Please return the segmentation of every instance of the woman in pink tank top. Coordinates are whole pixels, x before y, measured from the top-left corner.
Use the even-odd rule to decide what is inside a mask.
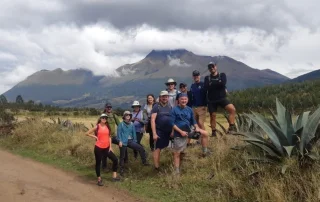
[[[86,133],[86,135],[95,139],[96,141],[94,149],[96,164],[95,168],[98,179],[97,185],[102,186],[103,186],[103,183],[100,174],[101,160],[106,157],[110,158],[112,160],[113,164],[112,168],[113,172],[112,177],[112,181],[117,181],[121,180],[117,177],[118,161],[118,159],[113,152],[112,147],[110,133],[110,129],[109,125],[107,121],[107,114],[102,114],[99,119],[97,125]]]

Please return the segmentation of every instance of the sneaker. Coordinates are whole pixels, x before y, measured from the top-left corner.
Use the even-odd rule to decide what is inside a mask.
[[[216,137],[217,135],[216,134],[216,130],[212,130],[212,134],[211,137]]]
[[[111,179],[113,180],[111,181],[115,182],[120,181],[120,178],[118,177],[116,177]]]
[[[235,125],[233,124],[234,125],[230,125],[228,130],[228,134],[233,134],[231,133],[237,132],[237,129]]]
[[[100,182],[98,179],[97,185],[99,186],[103,186],[103,183],[101,178]]]

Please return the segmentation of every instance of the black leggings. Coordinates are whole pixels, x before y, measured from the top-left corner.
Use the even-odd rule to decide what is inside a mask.
[[[109,152],[109,147],[107,148],[100,148],[96,146],[95,145],[94,151],[96,163],[95,167],[96,171],[97,178],[98,177],[100,177],[100,173],[101,161],[103,157],[103,156],[107,157],[111,159],[113,163],[112,170],[113,172],[117,172],[118,166],[118,159],[112,151]]]

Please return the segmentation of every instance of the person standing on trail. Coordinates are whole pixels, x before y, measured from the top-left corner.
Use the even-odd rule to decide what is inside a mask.
[[[169,96],[167,91],[161,91],[159,97],[159,102],[154,105],[151,112],[151,124],[153,136],[154,144],[153,158],[154,162],[154,166],[157,171],[159,171],[160,161],[160,154],[161,150],[165,148],[169,145],[169,141],[171,133],[172,133],[171,116],[171,112],[172,108],[168,102]]]
[[[148,94],[147,97],[147,101],[144,107],[144,112],[147,114],[148,120],[147,124],[145,126],[145,130],[149,135],[149,143],[151,151],[155,150],[154,149],[154,143],[152,131],[151,124],[151,112],[153,107],[155,103],[155,98],[153,94]]]
[[[107,121],[110,127],[111,131],[110,134],[111,132],[112,143],[118,145],[119,143],[119,141],[116,136],[116,126],[118,126],[120,122],[118,116],[112,112],[112,107],[111,103],[106,103],[105,106],[105,110],[104,108],[103,113],[107,114]],[[102,169],[106,170],[107,168],[107,157],[103,157],[102,160]],[[128,161],[128,155],[126,152],[125,160],[126,164]]]
[[[212,136],[216,136],[216,115],[217,109],[219,106],[225,109],[229,114],[228,120],[229,124],[228,133],[236,132],[235,120],[236,110],[233,104],[231,104],[229,100],[227,98],[227,92],[226,90],[227,78],[225,73],[219,73],[217,69],[217,65],[211,62],[208,64],[208,68],[210,72],[210,75],[206,76],[204,80],[205,93],[206,92],[207,93],[207,97],[208,107],[210,115],[210,120],[212,131]]]
[[[112,181],[118,181],[121,179],[117,177],[118,161],[118,159],[113,152],[112,148],[110,132],[110,127],[107,121],[107,114],[101,114],[101,115],[96,126],[88,131],[86,135],[95,139],[96,141],[94,149],[95,159],[96,161],[95,168],[98,179],[97,185],[99,186],[103,186],[102,178],[101,177],[100,172],[101,162],[103,157],[107,157],[111,159],[113,163],[112,170],[113,171],[112,176]],[[91,133],[95,133],[95,135],[93,134]]]
[[[137,141],[137,143],[141,145],[141,141],[143,136],[144,131],[145,133],[144,127],[146,123],[147,125],[148,120],[146,119],[148,118],[146,114],[145,114],[143,110],[141,110],[141,106],[139,102],[140,101],[134,101],[132,105],[133,110],[132,115],[132,121],[134,125],[136,133]],[[134,155],[135,159],[137,158],[138,154],[138,153],[135,149],[134,151]]]
[[[166,84],[169,98],[168,101],[171,106],[171,107],[175,107],[177,104],[177,99],[176,101],[177,96],[180,92],[177,90],[175,88],[177,84],[171,77],[165,84]]]
[[[120,154],[120,175],[124,175],[124,164],[125,154],[127,151],[127,147],[128,147],[139,152],[143,165],[148,166],[151,164],[147,163],[145,149],[141,145],[137,143],[137,140],[135,128],[134,124],[132,122],[132,116],[131,112],[127,111],[125,111],[123,115],[123,120],[119,125],[117,129],[117,136],[119,140]]]
[[[180,153],[186,148],[187,144],[187,140],[191,132],[196,133],[196,132],[200,133],[199,138],[201,135],[202,143],[202,151],[203,149],[202,157],[206,157],[209,153],[207,148],[208,140],[208,135],[207,131],[200,129],[194,118],[193,112],[191,108],[187,106],[188,99],[188,95],[182,92],[179,96],[179,105],[172,109],[171,118],[171,123],[173,127],[174,131],[173,136],[174,136],[173,147],[174,159],[175,171],[178,175],[180,172]],[[193,131],[192,126],[194,129]]]

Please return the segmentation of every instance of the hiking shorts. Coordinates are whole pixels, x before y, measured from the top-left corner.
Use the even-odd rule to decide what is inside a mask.
[[[217,110],[219,106],[224,109],[225,109],[226,106],[232,103],[227,99],[223,99],[218,101],[208,103],[208,109],[210,114],[216,112],[217,112]]]
[[[194,117],[198,124],[201,123],[203,125],[206,119],[206,117],[207,107],[205,106],[202,106],[198,107],[193,107]]]
[[[174,140],[173,145],[173,149],[172,147],[173,152],[182,152],[185,148],[186,150],[188,138],[186,137],[175,137]]]
[[[158,137],[159,137],[154,143],[155,149],[160,149],[160,150],[164,148],[168,147],[169,143],[170,136],[171,132],[166,132],[156,129]]]

